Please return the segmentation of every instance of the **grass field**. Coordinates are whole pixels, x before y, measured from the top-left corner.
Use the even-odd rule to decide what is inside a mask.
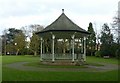
[[[34,65],[37,66],[34,63],[39,62],[39,57],[25,56],[3,56],[2,59],[2,65],[3,63],[2,70],[3,68],[2,73],[2,80],[5,81],[118,81],[118,70],[114,70],[105,72],[86,72],[88,71],[84,72],[71,72],[59,71],[53,72],[55,71],[48,71],[50,72],[46,71],[45,72],[41,71],[26,71],[14,69],[6,67],[3,66],[10,63],[21,62],[31,62],[34,67]],[[102,62],[112,64],[118,64],[118,61],[115,59],[107,59],[92,57],[88,56],[90,57],[87,57],[87,63],[97,63]],[[69,71],[69,66],[68,69]],[[50,65],[49,67],[51,67]],[[55,67],[57,67],[56,65]]]
[[[2,56],[0,56],[0,83],[2,80]]]

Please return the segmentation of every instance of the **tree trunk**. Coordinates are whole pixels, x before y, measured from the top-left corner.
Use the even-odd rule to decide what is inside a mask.
[[[46,48],[46,52],[48,53],[48,45]]]
[[[38,55],[37,54],[36,50],[35,52],[34,50],[34,56]]]
[[[63,50],[63,54],[65,54],[65,50],[66,51],[64,46]]]
[[[19,48],[16,53],[17,56],[19,52]]]

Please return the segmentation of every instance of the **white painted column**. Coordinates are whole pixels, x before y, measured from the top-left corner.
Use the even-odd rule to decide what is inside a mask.
[[[55,61],[54,56],[54,43],[55,35],[52,35],[52,62],[54,62]]]
[[[83,56],[85,62],[86,60],[86,37],[84,37],[84,53]]]
[[[43,40],[43,54],[45,54],[45,40]]]
[[[84,46],[83,48],[84,44],[84,38],[81,38],[81,52],[83,55],[84,50]]]
[[[74,39],[75,35],[73,35],[72,38],[72,62],[74,62]]]
[[[41,51],[40,55],[41,53],[40,60],[41,62],[42,60],[42,44],[43,40],[44,39],[40,38],[41,42]]]

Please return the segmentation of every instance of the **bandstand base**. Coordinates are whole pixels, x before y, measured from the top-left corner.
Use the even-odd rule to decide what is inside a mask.
[[[84,64],[84,62],[79,62],[75,60],[73,63],[71,60],[55,60],[54,62],[50,60],[45,60],[41,62],[41,64],[50,65],[72,65],[79,66]]]

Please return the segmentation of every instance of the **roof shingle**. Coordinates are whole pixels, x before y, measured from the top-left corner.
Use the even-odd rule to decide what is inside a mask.
[[[84,33],[88,34],[90,33],[85,30],[81,28],[69,19],[64,13],[63,11],[62,14],[52,23],[42,30],[43,31],[37,32],[37,34],[45,32],[48,32],[51,31],[49,32],[54,31],[72,31]]]

